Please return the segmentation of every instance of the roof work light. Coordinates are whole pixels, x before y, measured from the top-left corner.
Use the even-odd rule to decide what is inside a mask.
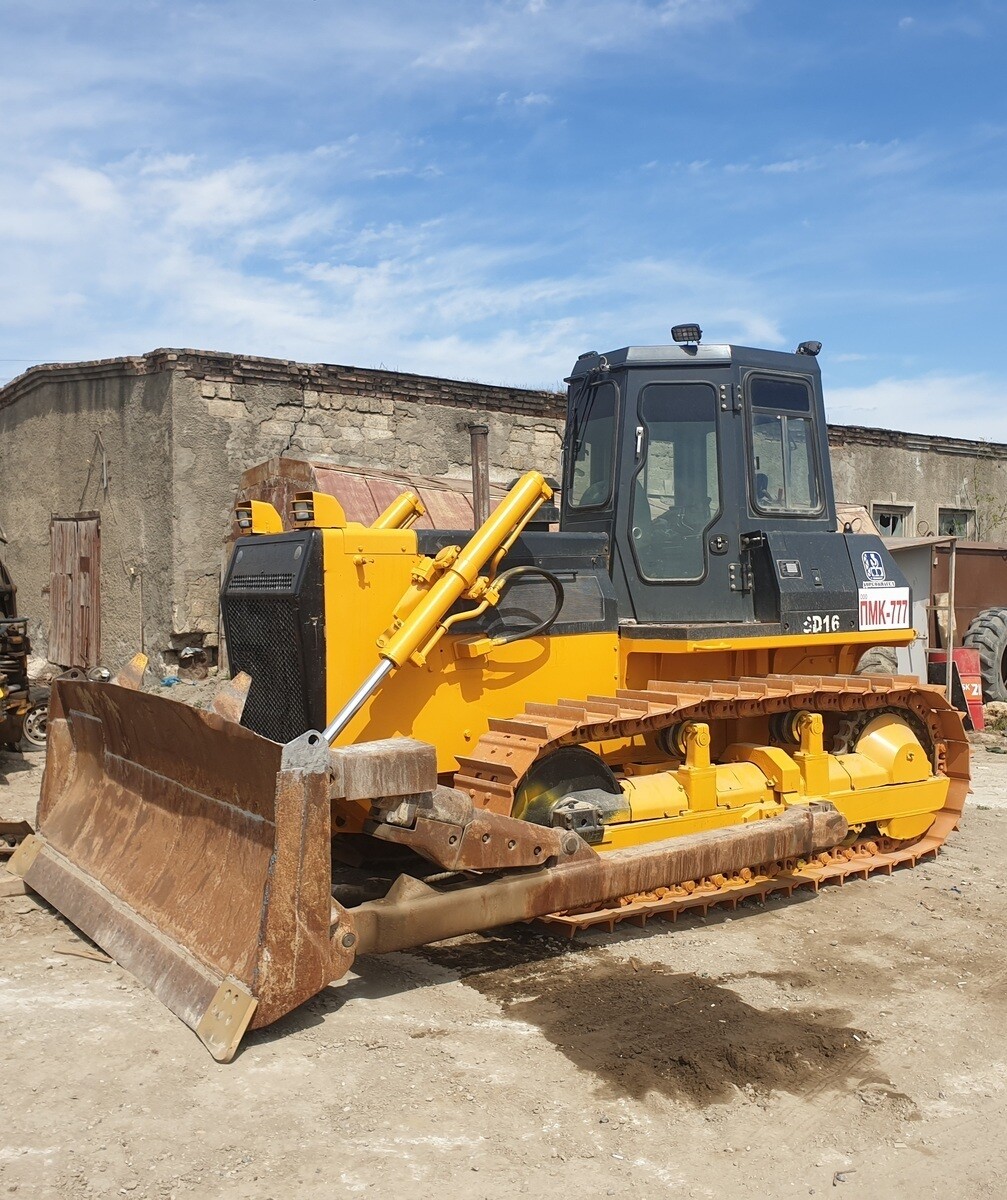
[[[702,330],[698,324],[683,324],[672,327],[671,332],[673,338],[676,343],[683,344],[698,344],[702,336]]]

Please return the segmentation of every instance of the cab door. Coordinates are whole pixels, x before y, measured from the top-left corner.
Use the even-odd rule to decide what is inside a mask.
[[[723,383],[710,377],[643,379],[628,389],[627,407],[636,417],[623,440],[620,467],[620,501],[615,530],[616,572],[623,576],[637,623],[724,625],[754,620],[750,584],[740,546],[740,514],[745,503],[742,417],[727,371]]]

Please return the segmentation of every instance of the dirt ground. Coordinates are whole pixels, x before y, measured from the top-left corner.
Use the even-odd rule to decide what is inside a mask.
[[[570,946],[528,926],[358,963],[358,971],[270,1029],[250,1036],[232,1065],[216,1065],[190,1032],[117,965],[77,956],[88,944],[40,899],[0,899],[0,1014],[4,1060],[0,1133],[0,1192],[33,1197],[426,1197],[584,1196],[1002,1196],[1007,1194],[1007,1007],[1003,929],[1007,919],[1007,757],[994,737],[976,751],[974,793],[963,828],[936,862],[883,877],[679,922],[586,937]],[[41,754],[0,762],[9,780],[0,790],[4,817],[31,816],[41,775]]]

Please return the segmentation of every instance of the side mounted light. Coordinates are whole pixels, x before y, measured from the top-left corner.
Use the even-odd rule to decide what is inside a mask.
[[[310,491],[295,492],[290,511],[291,519],[295,527],[336,528],[346,528],[347,522],[343,508],[335,497],[326,493]]]
[[[237,503],[234,514],[235,520],[242,534],[267,534],[283,532],[283,525],[281,517],[274,507],[267,502],[252,500]]]

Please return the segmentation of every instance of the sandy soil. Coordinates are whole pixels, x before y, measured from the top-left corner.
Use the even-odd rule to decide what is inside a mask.
[[[1002,1196],[1007,1194],[1007,1064],[1004,927],[1007,916],[1007,758],[993,738],[976,753],[975,791],[964,827],[937,862],[893,875],[678,923],[589,936],[570,946],[528,926],[359,963],[359,970],[277,1025],[250,1037],[232,1065],[215,1065],[189,1031],[115,964],[77,956],[88,945],[44,903],[28,896],[0,901],[0,1027],[4,1032],[0,1192],[35,1197],[325,1197],[366,1194],[390,1197],[619,1196]],[[4,760],[3,817],[31,815],[40,778],[40,754]]]

